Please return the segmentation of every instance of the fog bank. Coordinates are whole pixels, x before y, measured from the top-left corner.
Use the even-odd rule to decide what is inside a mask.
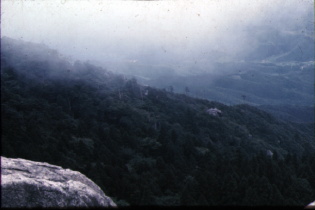
[[[3,0],[1,4],[1,35],[32,42],[43,43],[75,59],[97,61],[103,63],[116,62],[114,63],[124,62],[139,63],[151,65],[170,65],[175,66],[196,64],[209,66],[211,62],[220,61],[242,60],[247,56],[254,52],[261,43],[267,41],[262,39],[272,39],[270,31],[274,30],[289,34],[299,34],[306,36],[314,37],[314,2],[310,0],[279,0],[275,1],[269,0],[250,0],[220,1],[216,0],[206,1],[179,0],[169,1],[149,1],[91,0],[77,1],[71,0],[49,1],[42,1],[38,0],[30,1],[14,0],[16,1]]]

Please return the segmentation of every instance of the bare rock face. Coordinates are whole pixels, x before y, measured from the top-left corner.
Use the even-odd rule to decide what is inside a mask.
[[[64,169],[58,166],[47,164],[49,163],[36,162],[23,159],[14,159],[1,157],[1,207],[116,207],[116,204],[108,197],[104,193],[95,183],[79,172],[73,171],[68,169]]]
[[[306,206],[305,209],[315,209],[315,201],[311,203]]]

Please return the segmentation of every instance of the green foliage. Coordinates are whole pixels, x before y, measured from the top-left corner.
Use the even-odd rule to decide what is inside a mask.
[[[24,57],[13,47],[8,50],[3,50],[1,56],[1,110],[2,130],[1,139],[3,156],[24,158],[37,161],[43,161],[80,171],[85,174],[100,186],[107,195],[114,197],[118,205],[305,205],[315,198],[315,165],[313,133],[314,124],[297,124],[277,120],[267,113],[248,105],[228,106],[215,102],[191,98],[185,95],[181,95],[141,86],[134,80],[125,81],[122,77],[85,63],[76,62],[72,67],[55,58],[38,66],[31,64],[37,57]],[[205,110],[215,107],[222,111],[222,117],[209,115]],[[273,151],[273,157],[267,156],[267,150]],[[58,70],[59,74],[50,66],[59,66]],[[31,45],[26,50],[32,49]]]

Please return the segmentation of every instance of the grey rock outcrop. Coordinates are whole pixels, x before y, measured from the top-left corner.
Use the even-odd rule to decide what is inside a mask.
[[[107,197],[101,189],[93,182],[81,173],[46,163],[30,161],[23,159],[14,159],[3,157],[1,157],[1,207],[82,207],[116,207],[116,205],[111,198]]]
[[[315,201],[311,202],[313,203],[308,204],[305,208],[306,209],[315,209]]]

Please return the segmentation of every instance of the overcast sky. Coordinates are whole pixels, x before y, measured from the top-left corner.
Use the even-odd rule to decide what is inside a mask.
[[[45,0],[1,0],[1,37],[6,36],[13,38],[40,43],[44,43],[66,55],[71,55],[74,59],[87,60],[120,60],[159,57],[161,61],[171,58],[190,59],[198,59],[200,54],[205,54],[212,51],[227,52],[232,56],[242,53],[252,44],[246,31],[249,26],[270,26],[289,31],[305,24],[305,17],[314,10],[314,0],[308,0],[187,0],[141,1],[103,0]]]

